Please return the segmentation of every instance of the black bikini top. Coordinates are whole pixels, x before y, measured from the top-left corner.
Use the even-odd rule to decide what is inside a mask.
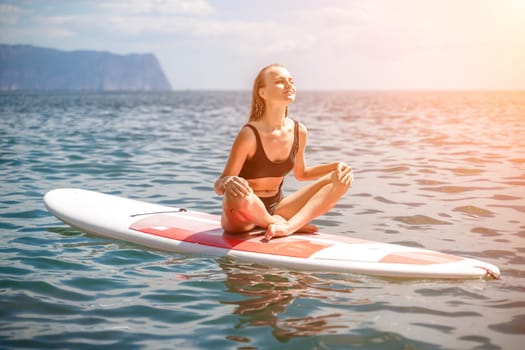
[[[246,159],[239,174],[240,177],[247,179],[254,179],[270,177],[285,177],[293,168],[295,163],[295,159],[298,149],[298,142],[299,138],[298,135],[299,129],[297,121],[294,121],[294,139],[290,153],[285,160],[278,162],[273,162],[269,160],[264,150],[260,136],[257,130],[253,125],[248,124],[244,125],[252,129],[256,137],[257,146],[255,154],[250,159]]]

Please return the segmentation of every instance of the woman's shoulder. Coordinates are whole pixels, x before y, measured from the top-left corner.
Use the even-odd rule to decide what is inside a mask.
[[[293,120],[297,125],[299,129],[299,133],[301,134],[305,134],[307,133],[307,129],[305,125],[301,122],[297,120]]]
[[[238,133],[237,138],[239,141],[244,142],[250,142],[250,143],[256,140],[255,132],[256,131],[252,129],[256,127],[254,125],[250,123],[245,123],[241,128]]]
[[[289,123],[287,127],[290,128],[292,128],[292,130],[297,126],[299,129],[299,131],[306,131],[306,128],[304,124],[298,120],[290,117],[287,117],[288,123]]]

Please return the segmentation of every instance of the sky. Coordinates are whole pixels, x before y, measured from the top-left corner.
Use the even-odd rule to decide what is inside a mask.
[[[525,90],[525,0],[237,0],[8,0],[0,0],[0,44],[27,44],[64,50],[90,50],[107,51],[119,54],[138,53],[152,53],[156,55],[174,90],[249,90],[258,71],[269,63],[283,63],[294,77],[298,89],[313,90]]]

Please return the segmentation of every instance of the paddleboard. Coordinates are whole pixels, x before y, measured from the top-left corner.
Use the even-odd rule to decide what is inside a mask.
[[[312,234],[297,234],[268,241],[263,240],[264,229],[241,234],[232,234],[224,233],[220,224],[220,217],[215,215],[139,201],[102,193],[80,189],[65,188],[50,191],[44,197],[44,202],[48,210],[60,220],[71,226],[88,233],[131,242],[153,248],[177,253],[216,256],[231,256],[240,260],[304,271],[345,272],[387,277],[445,279],[497,278],[501,275],[498,267],[482,261],[420,248],[377,242],[344,236],[320,233]]]

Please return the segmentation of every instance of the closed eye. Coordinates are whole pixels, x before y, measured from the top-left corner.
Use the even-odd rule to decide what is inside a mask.
[[[296,82],[292,79],[288,80],[284,79],[280,79],[276,81],[277,84],[284,83],[288,83],[293,85]]]

